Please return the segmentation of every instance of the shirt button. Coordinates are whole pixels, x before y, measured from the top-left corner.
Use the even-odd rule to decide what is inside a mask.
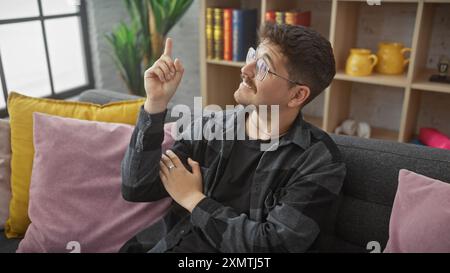
[[[181,230],[180,233],[180,234],[184,234],[185,232],[185,230]]]

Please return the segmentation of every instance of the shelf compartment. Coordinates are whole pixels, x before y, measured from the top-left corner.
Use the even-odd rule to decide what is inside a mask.
[[[332,0],[304,0],[300,1],[284,0],[265,0],[265,11],[263,7],[264,16],[266,11],[274,10],[275,11],[287,11],[294,10],[307,11],[311,11],[311,28],[315,30],[328,39],[330,33],[329,31],[331,22],[331,18]]]
[[[374,139],[380,139],[385,140],[398,141],[399,133],[400,132],[392,130],[376,127],[372,127],[371,130],[371,138]]]
[[[318,117],[310,115],[305,115],[304,113],[303,118],[304,120],[313,125],[317,127],[322,129],[323,123],[323,117]]]
[[[363,83],[379,85],[390,86],[395,87],[399,87],[403,88],[407,86],[408,82],[407,79],[406,74],[396,75],[386,75],[375,73],[369,76],[358,77],[354,76],[347,75],[343,70],[339,70],[336,74],[335,79],[340,80]]]
[[[334,23],[331,27],[331,31],[330,40],[333,46],[335,55],[337,69],[341,72],[345,70],[346,62],[352,48],[366,48],[376,55],[378,51],[378,46],[380,42],[396,42],[401,43],[406,47],[411,47],[413,40],[415,25],[415,20],[418,10],[418,6],[417,2],[408,2],[404,1],[386,2],[379,6],[370,6],[364,1],[336,1],[333,6],[333,13],[336,18]],[[406,75],[392,76],[376,75],[369,77],[350,77],[342,73],[338,75],[338,79],[353,80],[359,82],[378,84],[399,87],[406,87],[407,79]],[[411,65],[405,68],[405,75]],[[396,16],[401,12],[404,16]]]
[[[206,84],[205,88],[206,94],[202,94],[203,100],[204,105],[208,105],[213,104],[218,105],[224,109],[226,105],[236,105],[234,98],[234,93],[238,88],[241,81],[240,77],[241,71],[237,67],[220,65],[212,64],[207,64]]]
[[[450,84],[434,82],[429,81],[429,77],[433,74],[437,74],[437,70],[427,69],[419,73],[419,76],[414,80],[412,84],[412,88],[426,91],[439,92],[446,93],[450,94]]]

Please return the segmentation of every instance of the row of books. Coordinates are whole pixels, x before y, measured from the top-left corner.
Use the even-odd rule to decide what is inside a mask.
[[[245,61],[247,52],[249,47],[256,47],[257,33],[257,18],[258,11],[254,9],[211,8],[206,9],[206,27],[207,49],[207,59],[223,60],[240,62]],[[297,25],[309,26],[311,19],[311,12],[289,11],[285,12],[279,11],[267,11],[265,15],[265,21],[288,24]]]
[[[287,12],[281,11],[267,11],[265,14],[265,21],[268,22],[272,22],[280,24],[285,23],[283,24],[300,25],[308,27],[309,27],[311,22],[311,12],[309,11],[285,11]]]
[[[233,61],[245,61],[246,55],[249,47],[256,47],[257,25],[257,10],[255,9],[207,8],[206,21],[207,53],[207,58],[211,59]]]

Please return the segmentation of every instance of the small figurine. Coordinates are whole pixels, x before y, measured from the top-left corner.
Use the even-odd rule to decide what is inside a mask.
[[[450,83],[450,77],[448,76],[449,64],[449,59],[445,56],[441,56],[437,67],[438,69],[439,74],[437,75],[433,75],[430,77],[430,81],[435,82]]]

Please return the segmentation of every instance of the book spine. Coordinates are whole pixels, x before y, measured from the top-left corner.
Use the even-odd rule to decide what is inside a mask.
[[[275,19],[277,24],[283,24],[285,21],[285,13],[280,11],[276,11],[275,14]]]
[[[206,28],[207,56],[208,59],[213,59],[214,57],[214,10],[211,8],[207,8],[206,17]]]
[[[225,9],[224,12],[224,54],[223,59],[226,60],[231,61],[233,58],[233,20],[232,22],[233,10],[231,9]]]
[[[276,21],[275,11],[267,11],[265,14],[265,20],[266,22],[270,22],[275,23]]]
[[[285,23],[291,25],[297,25],[298,23],[297,24],[298,18],[298,13],[296,12],[286,12],[285,15]]]
[[[243,13],[243,20],[242,18],[243,24],[244,33],[243,38],[244,42],[242,44],[241,61],[244,61],[249,48],[252,47],[256,48],[256,44],[257,22],[257,10],[252,9],[254,10],[245,10]]]
[[[301,25],[306,27],[310,27],[311,23],[311,13],[310,11],[306,11],[304,12],[300,12],[298,15],[297,21],[297,25]]]
[[[233,18],[232,16],[233,25],[232,29],[233,33],[233,61],[238,61],[239,57],[239,45],[240,27],[239,29],[240,20],[241,10],[236,9],[234,10],[233,11]]]
[[[215,7],[214,12],[214,59],[221,60],[223,57],[223,10]]]

